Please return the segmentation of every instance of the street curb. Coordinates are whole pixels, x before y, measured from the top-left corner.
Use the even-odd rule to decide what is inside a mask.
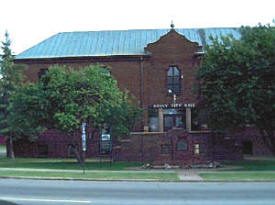
[[[168,180],[148,179],[98,179],[78,178],[73,178],[45,177],[20,177],[4,176],[0,176],[0,179],[19,179],[38,180],[51,180],[70,181],[81,181],[108,182],[108,181],[113,182],[150,182],[169,183],[216,183],[259,183],[263,182],[268,183],[275,183],[275,180],[240,180],[236,181],[228,180],[190,180],[178,181]]]
[[[73,169],[49,169],[31,168],[6,168],[0,167],[0,171],[26,171],[43,172],[62,172],[67,171],[65,172],[81,173],[84,171],[80,169],[71,170]],[[172,170],[167,170],[163,171],[157,170],[107,170],[101,169],[103,170],[98,169],[100,170],[85,170],[86,173],[102,172],[119,173],[157,173],[177,173],[176,171]]]
[[[4,176],[0,176],[0,179],[22,179],[39,180],[52,180],[69,181],[100,181],[104,182],[111,181],[116,182],[114,181],[120,182],[124,182],[122,181],[129,182],[183,182],[181,181],[166,180],[150,179],[104,179],[80,178],[68,178],[50,177],[22,177]]]

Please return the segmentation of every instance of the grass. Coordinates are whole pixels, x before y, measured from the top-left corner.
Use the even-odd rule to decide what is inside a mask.
[[[4,145],[0,144],[0,159],[6,157],[6,145]]]
[[[269,180],[274,181],[275,179],[275,157],[253,157],[249,158],[244,159],[246,160],[236,161],[227,161],[222,164],[226,166],[224,168],[219,170],[215,172],[203,172],[199,174],[204,180],[210,180],[217,181],[215,180],[230,181],[271,181]]]
[[[232,161],[224,162],[223,165],[230,167],[232,166],[237,168],[233,168],[230,170],[235,171],[275,171],[275,160],[271,160],[267,158],[268,159],[262,160],[256,160],[248,159],[250,160]],[[227,171],[229,170],[231,169],[227,169]]]
[[[0,158],[0,168],[21,168],[44,169],[60,169],[65,171],[59,172],[53,170],[45,172],[39,171],[0,170],[0,176],[5,177],[30,177],[63,178],[89,179],[104,180],[115,180],[124,179],[135,180],[145,180],[178,181],[179,179],[176,173],[159,173],[129,172],[125,171],[133,167],[138,167],[142,166],[142,163],[136,162],[115,162],[111,164],[106,160],[100,163],[98,159],[88,159],[85,166],[86,170],[96,170],[92,172],[87,171],[85,175],[81,171],[77,172],[69,171],[70,170],[82,170],[82,167],[77,163],[75,159],[58,159],[36,158],[17,158],[13,160],[5,158]],[[250,158],[240,161],[232,161],[224,162],[225,169],[221,169],[214,172],[202,172],[198,174],[204,179],[216,181],[216,180],[231,181],[254,181],[252,180],[262,181],[275,180],[275,157],[265,158]],[[108,172],[108,170],[122,170],[122,172]]]
[[[105,171],[91,172],[87,172],[84,174],[81,172],[76,172],[78,173],[66,171],[62,172],[48,172],[26,171],[0,171],[0,176],[3,177],[29,177],[33,178],[37,177],[48,178],[52,178],[73,179],[71,178],[78,179],[83,179],[104,180],[117,180],[121,179],[136,180],[148,180],[169,181],[179,181],[179,176],[175,173],[145,173],[133,172],[129,173],[125,171],[126,172],[111,172]]]
[[[27,158],[17,158],[13,160],[5,158],[0,158],[0,168],[21,168],[44,169],[61,169],[65,171],[60,172],[52,170],[47,172],[39,171],[10,170],[0,170],[0,177],[29,177],[33,178],[37,177],[48,178],[82,179],[105,180],[117,180],[121,179],[136,180],[147,180],[170,181],[179,181],[179,176],[175,173],[157,173],[131,172],[126,171],[131,167],[138,167],[142,166],[142,163],[136,162],[113,162],[111,165],[110,162],[104,161],[101,163],[96,159],[88,159],[85,164],[85,170],[87,170],[85,174],[82,173],[82,167],[77,163],[75,159],[61,159]],[[117,170],[122,172],[110,172],[107,170]],[[92,172],[88,170],[96,170]]]
[[[214,173],[204,173],[198,174],[205,180],[210,180],[217,181],[215,180],[230,181],[255,181],[253,180],[260,181],[266,181],[275,180],[275,172],[267,172],[269,173],[261,172],[252,172],[254,173],[248,172],[239,172],[227,173],[218,172]]]
[[[6,145],[4,145],[0,144],[0,152],[6,152]]]
[[[0,159],[0,167],[3,168],[28,168],[49,169],[54,169],[75,170],[82,170],[82,167],[77,163],[75,159],[54,159],[32,158],[17,158],[13,160],[5,158],[1,158],[3,159]],[[100,163],[98,160],[94,160],[88,159],[85,164],[85,169],[88,170],[126,170],[130,168],[131,167],[138,167],[142,166],[142,163],[138,162],[114,162],[110,164],[110,162],[104,161]]]

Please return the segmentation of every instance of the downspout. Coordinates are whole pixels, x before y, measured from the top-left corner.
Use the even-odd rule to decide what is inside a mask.
[[[140,56],[140,105],[142,109],[143,111],[144,109],[144,60],[143,56]],[[141,149],[141,159],[144,164],[144,154],[145,156],[144,149],[144,137],[142,134]],[[143,130],[144,132],[144,120],[146,113],[145,111],[144,114],[144,115],[142,119],[142,124]]]
[[[140,56],[140,104],[141,108],[145,111],[144,106],[144,60],[143,56]],[[144,123],[144,118],[143,116],[142,123],[143,128],[144,128],[145,122]],[[143,113],[146,114],[146,112]]]

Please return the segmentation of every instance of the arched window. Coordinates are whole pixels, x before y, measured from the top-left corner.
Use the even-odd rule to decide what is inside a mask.
[[[175,66],[170,66],[167,72],[167,87],[168,93],[175,94],[179,94],[181,91],[180,74],[180,73],[179,69]]]

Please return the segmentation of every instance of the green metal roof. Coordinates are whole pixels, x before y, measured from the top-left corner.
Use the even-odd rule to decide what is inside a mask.
[[[168,33],[171,29],[151,29],[149,30],[142,30],[98,31],[76,32],[67,32],[59,33],[24,51],[15,57],[18,59],[32,59],[53,58],[74,57],[97,56],[133,55],[146,55],[144,48],[147,44],[155,42],[162,36]],[[191,41],[199,43],[199,45],[210,44],[209,35],[220,37],[222,35],[232,34],[236,38],[240,38],[240,34],[237,28],[207,28],[201,29],[175,29],[178,33],[183,35]]]

